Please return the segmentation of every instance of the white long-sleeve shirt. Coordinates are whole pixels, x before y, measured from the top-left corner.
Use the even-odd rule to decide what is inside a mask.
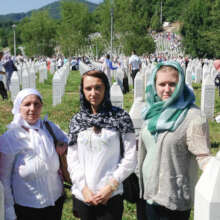
[[[16,218],[14,207],[14,203],[27,207],[42,208],[54,205],[56,200],[63,194],[63,187],[62,182],[58,173],[59,165],[59,159],[55,150],[49,160],[43,161],[30,146],[30,142],[29,131],[28,131],[21,127],[10,129],[0,137],[0,149],[1,153],[0,164],[0,179],[4,185],[5,197],[5,220],[11,220]],[[58,140],[67,142],[67,136],[56,126],[50,122],[50,124]],[[53,140],[47,130],[43,125],[43,130],[47,133],[51,140],[51,146],[45,146],[49,148],[54,148]]]
[[[77,144],[69,147],[67,156],[68,170],[70,174],[71,179],[73,183],[72,190],[72,194],[82,201],[84,201],[82,193],[82,189],[86,186],[95,193],[96,193],[103,187],[108,184],[111,179],[114,178],[120,183],[131,174],[135,170],[136,164],[136,145],[135,134],[131,133],[128,133],[122,137],[124,145],[124,156],[122,160],[120,157],[120,148],[119,133],[115,131],[103,128],[99,134],[94,132],[93,127],[79,133],[77,141]],[[122,183],[118,188],[112,195],[122,194],[123,190]]]

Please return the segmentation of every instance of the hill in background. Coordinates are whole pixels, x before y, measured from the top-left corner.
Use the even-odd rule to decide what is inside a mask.
[[[47,9],[48,10],[51,17],[56,19],[60,18],[61,6],[60,8],[61,4],[60,1],[56,1],[36,10],[32,10],[28,12],[24,13],[12,13],[5,15],[0,15],[0,23],[17,22],[18,22],[24,18],[28,16],[30,16],[33,11],[38,11]],[[89,10],[89,11],[93,11],[98,5],[87,1],[85,0],[64,0],[67,1],[71,1],[84,3],[88,6]]]

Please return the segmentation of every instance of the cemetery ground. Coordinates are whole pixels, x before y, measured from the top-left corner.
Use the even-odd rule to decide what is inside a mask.
[[[47,113],[49,119],[60,126],[64,131],[68,133],[68,128],[69,122],[73,114],[79,111],[79,92],[80,76],[79,71],[72,71],[69,75],[65,91],[65,94],[62,98],[62,103],[54,107],[52,105],[52,75],[50,74],[48,75],[48,79],[42,84],[37,83],[37,88],[41,93],[43,97],[43,102],[44,104],[41,117],[43,118]],[[6,130],[6,126],[12,119],[11,108],[12,110],[12,102],[9,100],[11,99],[3,101],[0,97],[0,136]],[[211,149],[213,156],[217,153],[220,148],[220,124],[218,124],[214,121],[209,121],[210,131]],[[77,219],[72,216],[72,203],[71,192],[67,188],[66,192],[67,196],[64,206],[62,220],[73,220]],[[124,212],[123,216],[123,220],[136,220],[135,209],[135,205],[125,202]],[[129,112],[129,110],[133,102],[133,96],[131,88],[130,92],[124,95],[124,109]],[[193,84],[194,91],[196,95],[196,103],[199,107],[200,105],[201,88],[200,84]],[[220,113],[220,97],[216,88],[215,113],[215,117]],[[193,212],[192,212],[190,220],[193,220]]]

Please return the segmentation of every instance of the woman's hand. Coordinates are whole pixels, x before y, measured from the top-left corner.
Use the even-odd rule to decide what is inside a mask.
[[[62,156],[66,151],[68,146],[67,143],[57,141],[59,142],[56,144],[56,151],[58,154],[58,155]]]
[[[82,191],[82,192],[84,199],[85,202],[91,205],[96,205],[99,203],[97,203],[95,199],[94,201],[94,193],[86,186],[85,186]]]
[[[94,198],[97,202],[99,204],[106,204],[110,198],[113,192],[112,187],[111,185],[107,185],[101,189],[100,190],[94,197]]]

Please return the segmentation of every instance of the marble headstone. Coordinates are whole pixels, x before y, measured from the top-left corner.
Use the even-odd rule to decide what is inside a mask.
[[[17,72],[13,72],[13,74],[11,80],[10,86],[11,98],[12,102],[13,102],[17,95],[20,90],[20,87],[19,80]]]
[[[138,99],[144,100],[144,75],[140,72],[138,72],[134,80],[134,101],[136,98],[140,98]]]
[[[215,97],[215,88],[214,81],[211,76],[212,75],[208,75],[205,79],[203,83],[202,84],[201,102],[201,109],[202,113],[204,113],[208,119],[213,119],[214,115]]]
[[[118,107],[123,108],[123,94],[121,89],[117,82],[114,82],[112,86],[111,85],[110,94],[111,101],[113,105]]]
[[[139,97],[135,99],[131,108],[129,112],[129,114],[131,118],[135,129],[136,137],[138,136],[141,129],[142,125],[144,121],[141,114],[142,114],[142,111],[145,105],[145,103],[141,97]]]
[[[219,220],[220,218],[220,164],[220,160],[219,153],[217,153],[216,157],[211,158],[200,178],[195,188],[194,214],[194,220]]]

